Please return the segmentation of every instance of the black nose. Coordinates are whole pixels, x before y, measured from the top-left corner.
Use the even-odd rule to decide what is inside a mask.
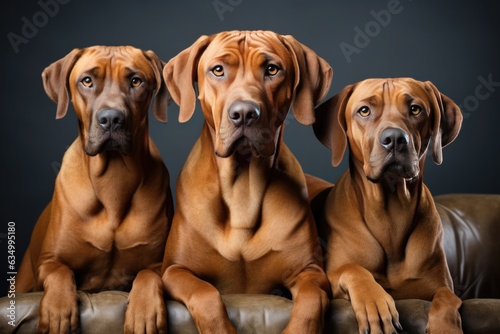
[[[400,151],[406,147],[409,143],[409,136],[404,130],[396,128],[386,128],[381,134],[379,140],[380,144],[388,151]]]
[[[229,117],[232,122],[238,127],[243,125],[250,126],[255,123],[258,119],[260,115],[260,110],[257,104],[252,102],[244,101],[236,101],[230,106],[229,111]]]
[[[124,125],[125,121],[125,116],[123,112],[117,110],[111,109],[106,109],[98,112],[97,116],[97,120],[99,124],[104,130],[111,131],[115,131],[119,129]]]

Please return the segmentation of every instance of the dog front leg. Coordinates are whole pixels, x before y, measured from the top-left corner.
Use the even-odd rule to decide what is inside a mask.
[[[289,288],[292,295],[294,304],[289,323],[283,333],[288,334],[296,333],[300,334],[321,333],[323,328],[325,313],[329,305],[330,286],[325,273],[319,266],[313,265],[308,267],[294,278],[290,285],[286,284]]]
[[[173,298],[184,303],[188,309],[192,317],[199,332],[203,334],[236,334],[236,330],[230,321],[219,291],[211,284],[197,277],[190,271],[178,265],[171,265],[166,270],[163,276],[163,283],[167,293]]]
[[[334,298],[344,298],[350,300],[357,320],[360,334],[371,333],[381,333],[390,334],[396,332],[396,327],[400,332],[403,328],[399,322],[399,315],[396,309],[394,300],[375,279],[371,273],[366,269],[356,264],[350,264],[342,266],[333,272],[329,277],[332,287]]]
[[[461,326],[461,318],[459,312],[459,308],[461,307],[462,303],[461,299],[457,296],[447,287],[441,287],[435,293],[432,300],[428,318],[427,331],[428,334],[454,334],[463,333]]]
[[[165,302],[163,296],[163,284],[160,275],[156,272],[150,269],[144,269],[139,272],[134,280],[129,296],[129,301],[125,315],[124,334],[133,333],[167,333],[167,316]]]
[[[40,264],[39,271],[39,288],[43,287],[44,293],[40,303],[40,314],[38,326],[38,333],[73,333],[77,332],[79,323],[79,318],[76,287],[73,270],[59,262],[51,261]]]

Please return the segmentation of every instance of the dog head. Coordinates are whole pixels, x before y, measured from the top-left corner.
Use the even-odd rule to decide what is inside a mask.
[[[314,106],[325,96],[331,83],[332,71],[331,67],[311,50],[290,36],[284,36],[268,31],[231,31],[208,36],[202,36],[191,46],[169,61],[164,69],[164,77],[174,100],[180,107],[179,121],[184,122],[190,119],[195,109],[196,101],[195,83],[197,83],[200,103],[207,123],[213,131],[215,153],[221,157],[227,157],[236,151],[251,151],[254,155],[266,157],[273,155],[276,150],[280,129],[291,105],[296,119],[303,124],[311,124],[314,120]]]
[[[82,49],[75,49],[63,58],[53,63],[43,71],[42,76],[45,91],[52,100],[57,103],[56,119],[64,117],[67,112],[70,95],[79,123],[79,130],[82,137],[86,153],[91,156],[110,150],[129,155],[134,151],[133,142],[147,132],[147,116],[149,104],[154,92],[153,113],[158,120],[165,122],[169,95],[161,74],[164,63],[151,51],[144,51],[128,46],[115,47],[105,46],[94,46]]]
[[[425,155],[432,137],[433,160],[440,165],[442,161],[442,148],[452,142],[457,136],[461,127],[462,115],[459,108],[453,101],[443,94],[430,82],[423,82],[408,78],[397,78],[393,79],[368,79],[346,87],[338,94],[319,106],[316,111],[316,122],[313,126],[317,138],[332,151],[332,164],[337,167],[342,160],[348,141],[351,157],[362,163],[365,176],[374,183],[386,176],[401,177],[409,180],[414,179],[421,175],[420,162]]]

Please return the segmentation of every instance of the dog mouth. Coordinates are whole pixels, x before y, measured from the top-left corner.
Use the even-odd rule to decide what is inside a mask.
[[[395,162],[388,164],[384,169],[382,174],[386,177],[392,177],[390,176],[403,178],[406,180],[411,180],[417,177],[418,175],[418,169],[413,165],[408,165]]]
[[[403,179],[408,182],[412,182],[418,178],[420,170],[418,163],[412,159],[397,157],[393,155],[389,155],[385,162],[375,169],[375,173],[371,174],[367,173],[367,179],[373,183],[377,183],[383,180],[388,180],[389,182],[393,182],[399,179]]]
[[[122,131],[119,132],[105,132],[97,136],[90,136],[85,149],[87,155],[92,156],[105,152],[115,152],[119,153],[123,155],[132,155],[132,146],[130,143],[129,136]]]
[[[262,157],[264,158],[272,156],[275,152],[274,140],[264,137],[253,138],[255,136],[246,135],[243,130],[241,133],[234,136],[229,140],[221,140],[216,147],[215,154],[219,157],[226,158],[236,153],[245,156],[252,155],[255,157]]]

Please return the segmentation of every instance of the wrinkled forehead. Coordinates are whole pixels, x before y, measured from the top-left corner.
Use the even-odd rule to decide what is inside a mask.
[[[278,34],[268,31],[230,31],[217,34],[208,46],[200,59],[200,63],[204,63],[211,60],[216,59],[229,63],[236,60],[243,61],[247,59],[254,58],[271,59],[276,58],[285,59],[289,52],[283,41],[283,38]]]
[[[85,49],[73,68],[73,72],[97,72],[102,73],[102,71],[110,70],[117,71],[126,71],[131,73],[139,71],[144,71],[149,72],[150,66],[148,66],[148,61],[141,50],[135,48],[130,46],[98,46],[96,47],[90,47]]]
[[[429,99],[429,95],[425,88],[424,83],[410,78],[391,78],[387,79],[367,79],[356,84],[354,91],[353,91],[349,102],[354,104],[365,103],[374,106],[382,105],[388,101],[392,101],[411,102],[415,100],[422,101]]]

